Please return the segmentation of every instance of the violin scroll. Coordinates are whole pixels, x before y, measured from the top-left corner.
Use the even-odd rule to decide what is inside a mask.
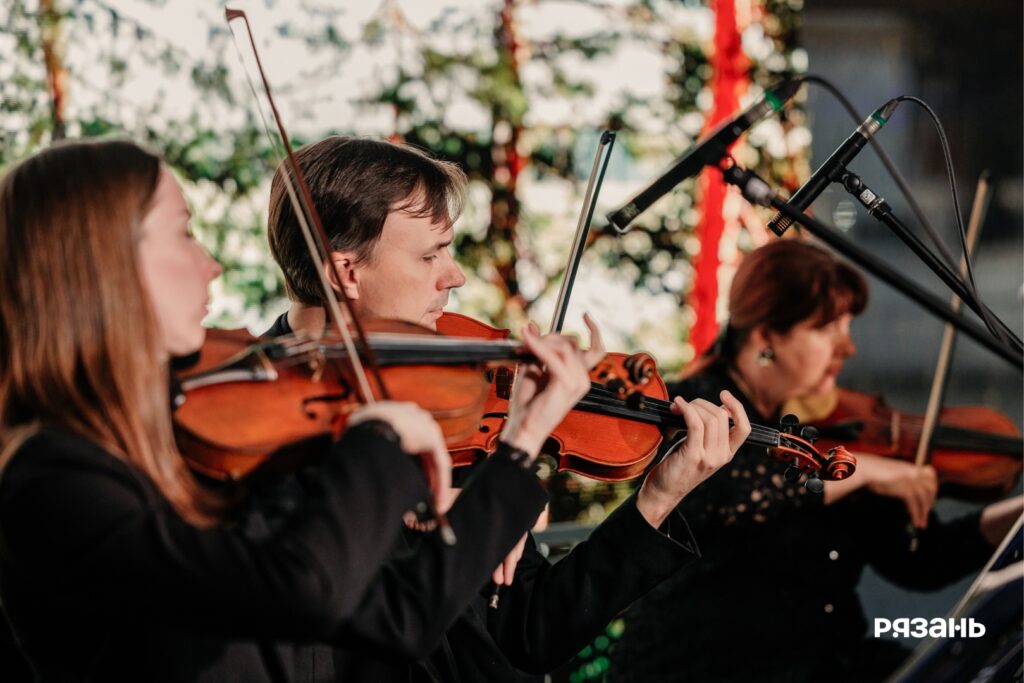
[[[811,493],[820,493],[824,490],[823,480],[842,480],[852,475],[856,469],[856,459],[845,447],[838,445],[828,450],[824,456],[814,445],[818,437],[818,430],[811,426],[800,427],[799,420],[795,415],[788,414],[781,417],[779,429],[779,442],[777,446],[769,449],[776,458],[790,464],[785,473],[786,481],[797,482],[803,475],[807,475],[805,486]]]
[[[592,381],[601,384],[617,398],[624,401],[633,409],[643,409],[645,396],[644,391],[649,385],[651,380],[657,373],[657,365],[653,357],[647,353],[641,352],[624,357],[620,354],[610,354],[600,361],[590,372]]]

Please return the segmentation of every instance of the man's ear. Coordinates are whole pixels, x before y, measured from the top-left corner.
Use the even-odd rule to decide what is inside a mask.
[[[330,262],[326,262],[324,266],[328,280],[336,291],[343,287],[345,293],[350,300],[357,300],[359,296],[358,278],[356,265],[357,259],[353,251],[333,251],[330,256],[335,268],[331,267]],[[340,278],[340,284],[335,275],[335,270]]]

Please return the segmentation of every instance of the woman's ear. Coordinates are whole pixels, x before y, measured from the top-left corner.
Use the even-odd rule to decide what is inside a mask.
[[[772,347],[772,341],[775,336],[766,326],[762,325],[751,329],[748,334],[746,344],[753,347],[756,351],[760,351],[765,348]]]
[[[357,300],[359,296],[359,291],[357,269],[355,265],[357,261],[356,255],[349,251],[335,251],[330,254],[334,269],[329,262],[324,264],[327,278],[334,290],[338,291],[342,288],[349,300]],[[341,281],[336,278],[336,272]]]
[[[748,345],[756,355],[757,364],[763,368],[769,367],[774,363],[776,358],[775,343],[778,339],[780,335],[764,326],[760,326],[752,330],[749,338]]]

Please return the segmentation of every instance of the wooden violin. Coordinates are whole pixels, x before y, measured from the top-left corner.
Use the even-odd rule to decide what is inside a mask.
[[[194,469],[217,480],[239,480],[253,473],[293,468],[296,460],[321,451],[308,445],[313,440],[339,438],[348,416],[361,402],[347,363],[331,362],[345,356],[345,347],[329,337],[317,341],[301,335],[262,341],[243,330],[210,332],[197,364],[178,375],[174,423],[182,453]],[[364,327],[380,368],[380,376],[393,400],[413,401],[432,413],[445,435],[456,466],[470,466],[494,450],[507,414],[517,363],[531,358],[523,345],[507,340],[508,331],[495,329],[462,315],[447,313],[438,322],[439,331],[458,335],[446,337],[411,323],[369,320]],[[560,468],[605,481],[624,481],[640,475],[655,456],[666,431],[685,430],[683,419],[670,411],[666,387],[649,355],[611,353],[591,371],[592,389],[551,435]],[[810,433],[796,434],[796,422],[789,422],[781,430],[755,425],[747,442],[766,447],[774,457],[792,464],[794,477],[806,473],[812,481],[845,478],[854,472],[856,461],[840,445],[823,455],[814,447]]]
[[[258,470],[290,468],[290,454],[305,450],[297,446],[322,437],[339,439],[350,413],[363,403],[349,363],[344,362],[347,348],[333,336],[315,340],[301,334],[275,339],[258,339],[244,330],[210,330],[196,364],[177,375],[174,422],[179,445],[189,465],[206,476],[221,480],[239,480]],[[511,361],[527,354],[521,343],[447,339],[419,325],[394,321],[368,321],[363,325],[379,366],[379,374],[369,378],[372,385],[382,380],[392,400],[415,402],[434,416],[447,440],[459,440],[476,433],[488,392],[485,369],[501,361]]]
[[[667,431],[686,432],[683,417],[671,412],[665,383],[658,374],[653,357],[645,353],[632,354],[610,353],[591,372],[592,388],[552,433],[549,442],[559,468],[604,481],[624,481],[641,475],[656,455]],[[797,420],[785,420],[779,430],[754,424],[746,443],[765,447],[771,456],[792,465],[787,475],[793,480],[806,473],[810,491],[820,491],[821,480],[843,480],[855,472],[856,460],[839,444],[823,454],[813,445],[814,431],[805,429],[799,433]],[[466,438],[456,439],[448,443],[455,466],[471,465],[494,450],[507,414],[515,373],[514,367],[505,366],[488,371],[489,392],[478,429]],[[460,314],[446,313],[437,322],[438,331],[464,338],[506,339],[510,332],[491,327]]]
[[[996,489],[1004,493],[1012,487],[1021,471],[1024,448],[1019,432],[1009,417],[993,409],[979,406],[943,407],[932,441],[931,463],[936,470],[941,482],[974,489]],[[819,429],[822,448],[842,441],[850,450],[913,461],[921,436],[923,420],[921,416],[900,412],[889,407],[881,396],[839,388],[835,392],[812,400],[787,404],[787,409],[796,413],[802,421]]]

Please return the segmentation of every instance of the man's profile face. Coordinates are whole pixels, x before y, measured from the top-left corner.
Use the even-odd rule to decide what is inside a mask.
[[[392,211],[386,219],[381,236],[369,259],[353,266],[358,286],[358,295],[355,302],[357,314],[364,319],[385,318],[404,320],[418,323],[435,330],[436,324],[448,302],[449,290],[462,286],[466,280],[452,255],[450,246],[454,237],[454,231],[449,224],[432,222],[430,217],[417,217],[406,211]]]

